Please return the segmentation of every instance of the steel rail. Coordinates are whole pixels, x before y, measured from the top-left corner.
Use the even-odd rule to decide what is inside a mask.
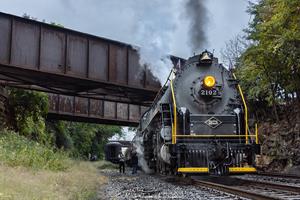
[[[241,180],[246,182],[252,185],[256,185],[266,187],[266,186],[272,188],[286,191],[295,192],[300,194],[300,187],[294,186],[285,185],[281,184],[260,181],[249,180],[241,179]]]
[[[202,186],[207,187],[218,190],[236,195],[247,198],[257,200],[279,200],[280,198],[268,196],[261,194],[244,190],[242,189],[237,189],[239,188],[224,185],[210,182],[197,180],[193,180],[194,185],[198,186]]]
[[[264,176],[268,177],[267,176],[271,177],[286,178],[300,179],[300,176],[295,175],[291,174],[275,173],[261,172],[257,172],[256,176],[257,175]]]

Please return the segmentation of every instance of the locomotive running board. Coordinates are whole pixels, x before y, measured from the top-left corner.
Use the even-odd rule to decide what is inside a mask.
[[[252,167],[229,167],[229,173],[252,173],[257,172],[256,168]],[[209,173],[209,168],[194,168],[188,167],[186,168],[178,168],[177,172],[188,173]]]
[[[252,167],[229,167],[229,173],[247,173],[245,172],[249,173],[251,172],[253,173],[257,171],[256,168]]]
[[[208,173],[209,171],[209,169],[207,168],[178,168],[178,172],[189,173]]]

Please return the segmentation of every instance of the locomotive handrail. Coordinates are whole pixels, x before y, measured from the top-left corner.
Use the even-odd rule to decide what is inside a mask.
[[[258,126],[256,122],[255,124],[255,139],[257,145],[258,143]]]
[[[178,137],[242,137],[247,136],[245,135],[233,135],[229,134],[223,135],[212,135],[206,134],[208,135],[200,134],[198,135],[175,135]],[[249,137],[254,137],[257,135],[247,135]]]
[[[173,69],[172,69],[169,74],[167,79],[163,86],[162,86],[156,95],[151,105],[142,115],[140,119],[140,125],[145,114],[153,108],[156,104],[160,96],[163,92],[166,92],[163,90],[164,88],[170,80],[170,77],[173,71]]]
[[[238,87],[238,89],[242,99],[245,110],[245,130],[246,144],[248,144],[248,110],[246,102],[241,88],[239,84],[237,85]],[[234,78],[237,79],[234,73],[232,73]]]
[[[173,74],[173,69],[172,69],[169,74],[167,79],[163,86],[161,87],[153,101],[153,102],[151,106],[151,108],[153,104],[154,106],[155,105],[157,100],[163,91],[163,89],[168,83],[171,79],[170,79],[172,72]]]
[[[173,104],[173,111],[174,119],[172,129],[172,144],[176,144],[176,136],[177,126],[176,128],[177,124],[177,114],[176,101],[174,91],[173,85],[173,81],[174,80],[170,79],[170,83],[172,96]]]

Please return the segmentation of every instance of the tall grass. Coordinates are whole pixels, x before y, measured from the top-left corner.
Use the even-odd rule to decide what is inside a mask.
[[[9,166],[22,166],[35,169],[48,169],[54,171],[60,171],[68,169],[71,165],[72,161],[69,159],[67,154],[61,151],[51,148],[30,140],[12,131],[5,130],[0,132],[0,162]]]
[[[108,178],[100,174],[97,168],[98,163],[85,162],[81,161],[76,161],[76,165],[72,165],[69,170],[56,172],[48,170],[33,170],[29,168],[19,167],[0,166],[0,200],[66,200],[83,200],[100,199],[95,197],[99,194],[103,195],[101,188],[108,182]]]

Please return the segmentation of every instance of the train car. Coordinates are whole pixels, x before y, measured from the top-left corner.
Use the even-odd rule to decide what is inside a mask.
[[[252,173],[256,171],[255,164],[255,155],[260,153],[260,148],[257,137],[257,128],[254,135],[250,133],[248,123],[248,112],[246,103],[242,91],[234,74],[222,65],[218,63],[218,59],[214,57],[212,53],[208,51],[203,52],[188,59],[185,64],[177,69],[172,71],[166,83],[159,92],[152,105],[142,116],[140,122],[137,132],[133,142],[138,151],[139,156],[146,164],[147,171],[162,173],[183,174],[211,174],[224,175],[236,173]]]
[[[127,165],[128,165],[132,164],[130,163],[132,147],[132,142],[130,141],[110,141],[105,145],[104,150],[105,156],[105,160],[111,162],[115,164],[118,164],[119,162],[119,154],[122,153],[125,158],[125,161]]]

